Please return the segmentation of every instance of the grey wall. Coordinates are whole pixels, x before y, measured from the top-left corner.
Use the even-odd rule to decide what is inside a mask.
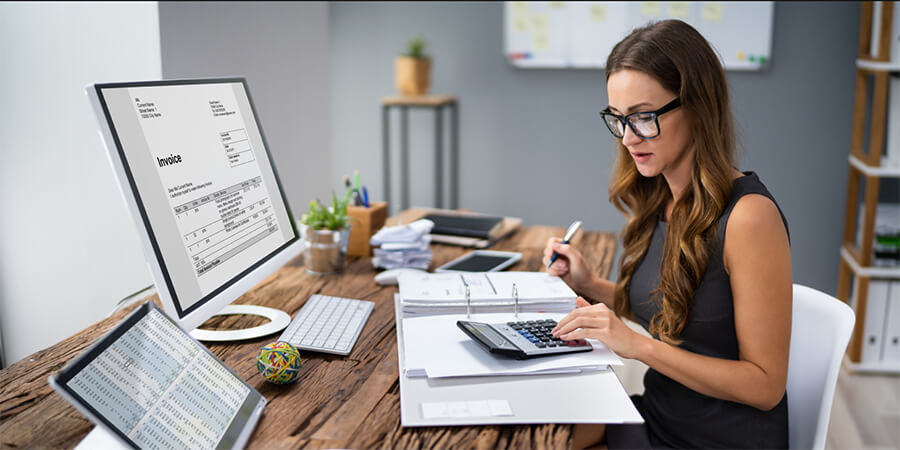
[[[503,57],[502,3],[332,3],[330,10],[333,175],[358,167],[365,170],[375,198],[380,198],[380,97],[393,94],[393,59],[411,36],[422,32],[428,41],[427,52],[434,57],[432,93],[459,95],[461,109],[460,206],[479,211],[524,217],[526,224],[544,223],[562,226],[579,217],[590,229],[619,230],[625,221],[606,199],[614,143],[596,113],[608,104],[602,70],[525,70],[512,68]],[[735,115],[742,130],[740,169],[757,171],[783,208],[791,227],[794,280],[833,293],[836,287],[850,139],[859,3],[781,3],[775,9],[772,68],[759,72],[728,72]],[[433,118],[425,111],[412,113],[412,204],[431,205],[433,193],[430,181]]]
[[[311,198],[324,198],[339,181],[331,179],[329,89],[328,4],[321,2],[159,2],[159,14],[163,77],[170,78],[245,76],[269,146],[291,207],[296,217],[303,213]]]

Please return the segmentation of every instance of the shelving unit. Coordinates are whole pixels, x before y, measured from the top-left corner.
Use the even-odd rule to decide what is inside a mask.
[[[874,7],[873,2],[862,2],[859,49],[857,62],[852,139],[849,161],[849,173],[843,241],[840,251],[841,260],[838,283],[838,297],[856,309],[856,323],[845,361],[850,370],[866,372],[883,372],[900,373],[900,363],[861,363],[868,292],[870,279],[900,279],[900,267],[872,267],[875,220],[879,194],[880,179],[889,177],[900,178],[900,166],[883,166],[882,155],[887,137],[887,115],[889,79],[892,72],[900,72],[900,61],[891,61],[891,36],[894,2],[881,2],[881,21],[874,27],[878,29],[876,54],[872,54],[873,23]],[[860,190],[860,182],[864,178],[865,182],[862,220],[860,224],[861,240],[857,245],[857,220]],[[852,303],[851,285],[855,279],[855,299]],[[865,130],[867,112],[869,112],[870,129]],[[868,152],[864,148],[864,142],[868,135]],[[871,106],[867,101],[871,93]]]

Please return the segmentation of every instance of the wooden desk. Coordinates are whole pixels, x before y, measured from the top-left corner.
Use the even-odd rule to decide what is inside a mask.
[[[370,257],[349,258],[342,274],[322,277],[305,274],[301,254],[235,302],[278,307],[294,315],[312,294],[322,294],[372,300],[376,305],[351,354],[347,358],[303,351],[304,368],[297,382],[286,386],[273,385],[262,380],[255,369],[255,356],[259,349],[277,336],[231,344],[211,344],[208,348],[268,399],[269,403],[249,443],[249,448],[370,448],[457,447],[502,448],[562,448],[570,445],[571,425],[560,424],[508,426],[405,428],[400,427],[399,379],[393,305],[394,286],[383,287],[375,285]],[[53,346],[35,353],[0,372],[0,447],[24,448],[45,447],[73,447],[93,428],[92,424],[51,389],[46,379],[118,322],[133,308],[128,308]],[[515,250],[523,253],[523,259],[510,270],[541,271],[541,252],[549,236],[563,236],[564,228],[534,226],[521,229],[495,246],[499,250]],[[584,232],[574,240],[601,276],[608,278],[616,247],[613,233]],[[432,269],[464,253],[469,249],[434,244]],[[238,316],[211,319],[224,328],[256,319]]]

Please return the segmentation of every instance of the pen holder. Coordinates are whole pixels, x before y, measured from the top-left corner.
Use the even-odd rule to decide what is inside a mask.
[[[361,206],[347,206],[347,215],[350,219],[352,226],[347,250],[347,254],[353,256],[372,256],[372,248],[370,244],[370,239],[378,230],[384,226],[387,214],[387,202],[372,202],[368,208]]]

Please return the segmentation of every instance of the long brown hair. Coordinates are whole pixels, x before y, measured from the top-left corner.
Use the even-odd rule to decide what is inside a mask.
[[[680,344],[679,336],[687,322],[695,291],[702,279],[712,252],[715,238],[715,226],[731,195],[735,139],[734,125],[725,74],[717,56],[705,38],[689,25],[679,20],[665,20],[636,29],[614,47],[606,62],[606,79],[619,70],[628,69],[643,72],[656,80],[667,90],[678,95],[690,130],[689,146],[695,149],[691,183],[674,206],[668,226],[660,272],[660,284],[652,296],[661,302],[660,309],[650,322],[649,331],[665,342],[676,345]],[[614,298],[614,311],[620,315],[631,318],[628,291],[634,270],[646,252],[659,216],[671,193],[662,175],[646,178],[639,173],[629,152],[619,139],[618,155],[609,190],[610,202],[628,218],[622,233],[624,250],[620,264],[620,272]]]

